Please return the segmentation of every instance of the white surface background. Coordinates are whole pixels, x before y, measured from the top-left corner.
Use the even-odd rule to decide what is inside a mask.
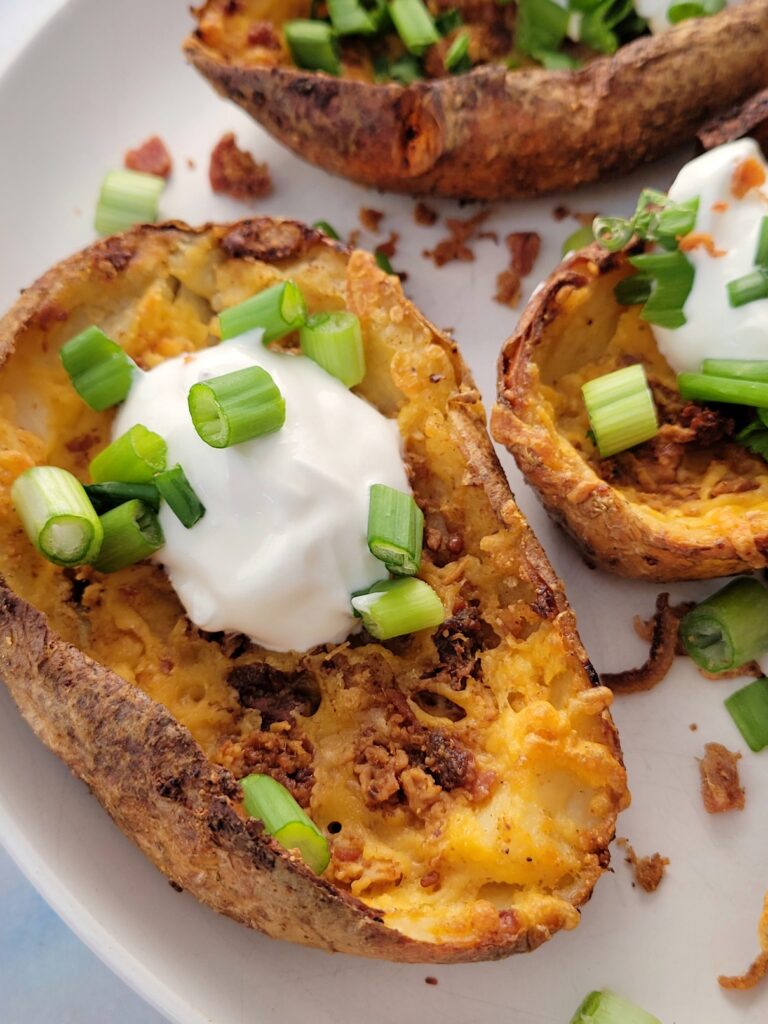
[[[618,826],[642,855],[658,849],[672,860],[668,877],[654,896],[634,890],[620,853],[614,857],[615,874],[603,878],[577,932],[557,937],[534,955],[500,963],[432,969],[365,962],[277,944],[215,915],[169,885],[114,828],[96,803],[24,726],[5,691],[0,691],[0,837],[35,885],[106,961],[174,1020],[190,1024],[313,1020],[317,1024],[409,1024],[437,1019],[446,1024],[565,1024],[585,991],[608,984],[655,1012],[665,1024],[757,1024],[768,1019],[768,988],[749,994],[724,994],[714,978],[744,969],[756,951],[755,926],[766,884],[764,808],[768,802],[767,756],[749,754],[721,704],[737,682],[707,683],[683,662],[655,693],[622,699],[615,707],[635,801]],[[248,208],[212,195],[206,181],[207,155],[224,130],[236,130],[240,143],[270,163],[278,187],[258,211],[332,221],[342,232],[354,228],[361,204],[387,211],[384,227],[402,231],[395,267],[409,271],[408,292],[435,322],[452,327],[490,405],[497,352],[516,315],[491,301],[496,274],[508,261],[505,247],[486,240],[476,245],[477,262],[436,269],[420,255],[442,232],[412,225],[412,200],[369,193],[310,169],[272,142],[238,110],[218,98],[181,59],[178,46],[189,24],[184,0],[0,0],[0,69],[54,8],[64,6],[0,79],[0,307],[55,260],[92,240],[90,222],[99,182],[106,168],[119,165],[125,149],[157,131],[174,154],[176,171],[162,202],[162,213],[197,221],[247,216]],[[0,1019],[3,1024],[89,1024],[98,1020],[151,1024],[159,1019],[85,954],[0,859]],[[634,613],[650,614],[658,587],[620,581],[588,570],[543,513],[504,455],[514,491],[566,584],[585,642],[598,669],[618,669],[642,660],[643,652],[630,627]],[[742,774],[748,795],[746,812],[709,819],[700,805],[696,759],[708,739],[744,752]],[[546,241],[529,287],[557,262],[561,242],[577,225],[550,216],[558,198],[498,205],[486,226],[497,231],[539,229]],[[583,191],[563,201],[579,211],[628,212],[641,185],[667,186],[682,154],[614,186]],[[700,596],[715,588],[703,584],[671,587],[674,599]],[[450,216],[471,214],[448,202],[435,204]],[[423,984],[427,973],[439,977],[437,988]],[[360,244],[374,246],[376,238],[363,234]]]

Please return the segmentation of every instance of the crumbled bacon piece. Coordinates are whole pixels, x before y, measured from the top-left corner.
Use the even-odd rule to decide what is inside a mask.
[[[249,152],[238,149],[233,133],[227,133],[218,142],[211,154],[209,174],[211,186],[214,192],[226,195],[234,199],[247,200],[261,198],[269,194],[273,188],[267,164],[257,163]]]
[[[474,261],[475,254],[468,244],[473,238],[477,237],[480,225],[488,218],[490,211],[482,211],[467,219],[448,218],[445,222],[450,233],[448,237],[438,242],[434,250],[424,250],[423,254],[425,258],[431,258],[437,267],[441,267],[451,261]]]
[[[706,743],[704,749],[706,754],[699,761],[701,780],[701,792],[705,810],[711,814],[720,813],[734,809],[743,810],[745,803],[745,792],[740,783],[737,763],[741,755],[730,751],[720,743]]]
[[[519,275],[513,269],[507,269],[498,274],[496,280],[496,292],[493,299],[501,304],[507,305],[511,308],[515,308],[519,302],[521,294],[521,283]]]
[[[570,215],[570,209],[566,206],[561,204],[556,207],[552,210],[552,215],[555,220],[559,222],[563,220]]]
[[[172,172],[172,161],[169,153],[162,139],[154,134],[139,146],[126,152],[124,158],[124,166],[128,169],[167,178]]]
[[[422,201],[418,201],[413,212],[414,221],[418,224],[424,226],[430,226],[434,225],[438,218],[438,212]]]
[[[768,974],[768,892],[764,898],[763,908],[758,925],[758,935],[761,951],[748,969],[746,973],[740,976],[720,976],[717,981],[722,988],[733,990],[747,990],[752,988]]]
[[[528,231],[510,233],[505,240],[511,256],[511,269],[521,277],[528,275],[531,271],[539,254],[541,245],[541,238],[539,233]]]
[[[621,694],[640,692],[651,689],[665,678],[673,663],[677,648],[680,619],[690,610],[691,604],[673,606],[669,604],[669,593],[660,593],[657,598],[655,614],[652,621],[649,657],[641,667],[616,673],[602,673],[600,677],[602,684]]]
[[[666,867],[669,863],[669,859],[661,856],[657,851],[648,857],[638,858],[627,838],[617,839],[617,843],[625,849],[627,855],[625,859],[633,868],[636,882],[645,892],[654,892],[659,886],[664,876]]]
[[[737,165],[733,173],[731,181],[731,192],[738,200],[744,198],[749,191],[764,184],[766,179],[764,168],[756,158],[748,157]]]
[[[399,233],[392,231],[388,239],[376,246],[376,252],[384,255],[391,260],[395,256],[397,249],[397,244],[399,240]]]
[[[711,257],[721,257],[726,255],[726,251],[717,248],[713,238],[709,233],[692,231],[680,238],[679,243],[679,249],[683,252],[689,252],[702,247]]]
[[[384,212],[371,208],[365,207],[361,207],[359,211],[359,219],[362,226],[369,232],[376,233],[380,230],[381,221],[385,216]]]
[[[281,47],[280,39],[272,24],[267,21],[257,21],[252,24],[249,29],[247,38],[247,42],[249,46],[262,48],[272,50],[279,50]]]

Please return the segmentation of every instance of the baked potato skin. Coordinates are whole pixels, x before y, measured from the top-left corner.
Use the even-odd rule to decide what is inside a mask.
[[[139,689],[53,632],[44,615],[0,582],[0,675],[35,734],[85,781],[118,825],[171,880],[214,909],[272,936],[336,951],[400,961],[445,963],[492,959],[535,948],[566,920],[524,928],[511,926],[475,943],[417,941],[386,925],[373,908],[312,872],[239,814],[238,786],[231,772],[209,761],[187,728]],[[56,266],[23,294],[15,307],[0,323],[0,364],[30,331],[44,334],[76,312],[94,291],[106,305],[129,301],[132,289],[149,284],[172,250],[203,238],[215,247],[226,244],[228,258],[280,262],[323,248],[346,256],[346,249],[296,222],[257,219],[232,227],[193,229],[178,223],[143,227],[98,243]],[[500,526],[520,537],[524,557],[516,572],[535,592],[538,614],[554,625],[573,663],[578,685],[587,690],[598,682],[582,647],[562,587],[516,507],[489,440],[477,392],[452,342],[440,336],[403,298],[398,281],[376,271],[369,256],[359,253],[349,257],[361,281],[377,280],[379,289],[396,289],[400,302],[447,350],[462,383],[449,400],[449,417],[466,464],[465,487],[482,489]],[[613,782],[595,856],[600,869],[605,866],[616,811],[627,803],[618,739],[604,704],[598,702],[596,727],[608,754]],[[577,907],[589,898],[597,873],[582,878],[572,902]]]
[[[222,51],[206,41],[206,20],[226,18],[226,0],[209,0],[196,13],[198,28],[184,43],[186,57],[222,95],[233,100],[296,154],[323,169],[367,185],[408,193],[484,199],[524,197],[570,188],[632,169],[691,139],[702,122],[768,84],[768,1],[749,0],[710,17],[688,20],[666,33],[636,40],[609,57],[600,57],[576,72],[552,72],[536,69],[509,71],[500,66],[484,65],[466,74],[419,82],[407,87],[337,78],[276,63],[274,57],[263,63]],[[246,10],[256,20],[271,17],[271,0],[247,0]]]
[[[706,520],[677,519],[632,500],[596,473],[581,453],[557,430],[544,412],[539,383],[540,352],[547,327],[558,317],[564,317],[563,306],[573,292],[613,273],[630,270],[625,258],[632,253],[610,253],[595,244],[565,259],[528,303],[514,334],[506,341],[499,356],[497,402],[491,414],[491,431],[496,440],[510,450],[528,483],[534,488],[549,514],[575,539],[589,564],[626,577],[662,581],[706,579],[752,571],[768,566],[768,500],[719,528]]]

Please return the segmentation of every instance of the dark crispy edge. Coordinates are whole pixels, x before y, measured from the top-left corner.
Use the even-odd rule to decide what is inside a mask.
[[[536,383],[536,352],[545,330],[555,317],[564,316],[560,303],[561,292],[587,285],[590,280],[626,266],[627,253],[608,253],[596,243],[564,260],[529,302],[513,335],[504,343],[498,360],[497,401],[491,415],[491,431],[496,440],[507,447],[529,484],[534,488],[549,514],[575,539],[589,563],[619,575],[661,582],[679,580],[706,579],[750,571],[768,566],[768,513],[744,522],[744,529],[738,538],[730,535],[712,539],[707,529],[677,522],[671,516],[660,520],[641,505],[630,501],[620,492],[598,476],[576,449],[558,431],[547,431],[537,420],[537,406],[540,399]]]
[[[221,95],[233,100],[297,155],[324,169],[356,181],[391,190],[468,198],[524,197],[569,188],[632,169],[693,138],[702,122],[768,84],[768,1],[748,0],[711,17],[689,20],[658,36],[641,38],[575,72],[509,71],[499,66],[484,66],[466,74],[408,85],[362,83],[289,67],[250,66],[228,62],[192,32],[183,45],[186,57]]]
[[[748,135],[753,136],[760,145],[766,155],[768,155],[768,87],[752,96],[745,102],[724,112],[702,126],[696,136],[704,151]]]
[[[384,925],[376,912],[317,876],[236,813],[237,787],[231,774],[208,761],[188,730],[173,719],[166,709],[110,670],[92,660],[49,629],[45,617],[0,582],[0,674],[31,728],[91,789],[117,824],[173,882],[207,905],[269,935],[330,950],[408,962],[460,962],[493,959],[534,948],[551,936],[541,925],[474,946],[417,942]],[[22,331],[49,322],[57,302],[82,280],[103,282],[105,291],[137,259],[163,259],[173,247],[209,231],[230,256],[284,259],[319,245],[344,250],[321,234],[296,223],[258,218],[235,225],[192,229],[180,223],[141,227],[98,243],[57,265],[26,291],[0,325],[0,362],[9,355]],[[582,647],[562,587],[518,511],[488,439],[474,386],[468,373],[452,401],[449,413],[473,481],[484,487],[501,523],[524,529],[528,561],[520,569],[534,581],[549,615],[556,618],[568,645],[590,684],[598,681]],[[603,714],[604,740],[619,759],[621,750],[608,712]],[[428,324],[435,337],[450,349],[455,364],[462,367],[454,345]],[[578,906],[590,897],[592,885],[586,885],[575,901]],[[608,849],[596,851],[606,865]]]

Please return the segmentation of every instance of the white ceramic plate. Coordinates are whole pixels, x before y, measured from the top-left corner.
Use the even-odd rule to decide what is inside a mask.
[[[651,694],[624,698],[615,707],[635,801],[618,826],[642,855],[658,850],[671,859],[668,876],[653,896],[634,889],[620,850],[614,855],[615,873],[602,879],[576,933],[562,934],[533,955],[499,963],[430,969],[360,961],[274,942],[216,915],[172,888],[116,829],[82,784],[36,741],[3,689],[0,693],[0,837],[34,884],[90,946],[119,974],[171,1019],[186,1024],[259,1024],[310,1020],[315,1024],[416,1024],[431,1019],[446,1024],[565,1024],[587,990],[609,985],[657,1014],[665,1024],[756,1024],[768,1014],[768,986],[751,994],[726,994],[717,987],[716,975],[744,970],[756,951],[756,925],[767,878],[764,836],[768,788],[767,757],[749,753],[721,704],[738,682],[708,683],[681,660],[665,683]],[[236,130],[240,143],[269,161],[278,187],[260,211],[331,221],[345,232],[357,226],[357,209],[367,204],[387,212],[384,227],[402,232],[395,265],[410,272],[407,289],[428,317],[452,327],[490,405],[498,347],[514,326],[515,314],[491,301],[496,273],[507,263],[504,243],[480,242],[476,261],[437,270],[420,255],[441,233],[413,225],[411,199],[369,193],[306,166],[273,143],[237,109],[223,101],[183,62],[178,48],[190,24],[185,0],[70,0],[40,31],[0,78],[0,307],[56,260],[93,240],[91,217],[104,170],[120,164],[125,149],[157,131],[175,157],[175,174],[162,202],[162,213],[194,222],[247,216],[250,209],[212,195],[207,182],[207,154],[224,130]],[[586,569],[566,540],[552,527],[504,454],[513,488],[567,587],[588,651],[599,670],[617,669],[641,662],[644,653],[631,628],[633,614],[650,615],[657,587],[618,580]],[[697,756],[708,739],[742,751],[747,810],[714,818],[705,815],[698,792]],[[557,224],[550,213],[560,199],[497,206],[487,226],[499,232],[536,228],[545,240],[535,273],[542,277],[557,261],[562,240],[577,226],[570,220]],[[685,153],[621,183],[562,199],[578,211],[628,212],[642,183],[665,187]],[[699,597],[714,588],[707,585],[673,586],[673,597]],[[454,203],[437,203],[443,214],[466,216]],[[437,987],[424,984],[427,973],[438,977]]]

